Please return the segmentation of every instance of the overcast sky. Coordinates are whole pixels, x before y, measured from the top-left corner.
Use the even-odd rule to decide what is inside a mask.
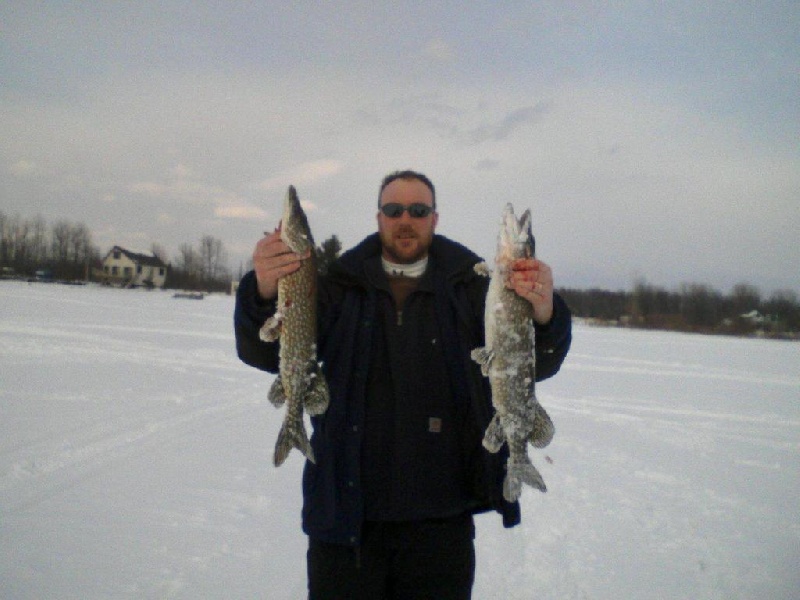
[[[178,246],[209,233],[225,242],[235,272],[263,231],[276,226],[286,186],[294,183],[306,204],[317,243],[335,233],[348,248],[375,229],[377,189],[385,173],[402,168],[422,170],[435,182],[440,215],[439,232],[491,257],[504,203],[532,210],[539,256],[553,267],[557,286],[629,288],[638,280],[673,289],[683,282],[707,283],[726,293],[736,282],[753,282],[766,294],[781,287],[800,291],[800,7],[796,0],[747,2],[562,2],[204,2],[199,0],[146,2],[6,2],[0,4],[0,209],[7,214],[87,223],[103,254],[114,244],[142,250],[160,243],[175,260]]]

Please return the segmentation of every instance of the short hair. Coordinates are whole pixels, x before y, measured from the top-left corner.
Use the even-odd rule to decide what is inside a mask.
[[[433,201],[432,208],[436,210],[436,200],[435,187],[429,178],[423,174],[412,170],[404,170],[400,171],[396,171],[384,177],[380,187],[378,199],[378,206],[380,209],[380,202],[381,196],[385,188],[394,181],[398,179],[409,180],[418,180],[428,187],[431,192]]]

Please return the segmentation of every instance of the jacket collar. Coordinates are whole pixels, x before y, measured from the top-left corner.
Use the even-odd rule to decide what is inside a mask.
[[[354,247],[343,254],[332,264],[329,270],[330,277],[344,284],[363,286],[367,285],[366,265],[368,261],[375,260],[380,270],[380,263],[381,245],[379,235],[377,231],[367,237]],[[440,270],[448,280],[468,279],[475,276],[472,266],[483,260],[470,250],[459,243],[438,234],[434,236],[430,250],[431,263],[426,274],[427,276],[433,267]]]

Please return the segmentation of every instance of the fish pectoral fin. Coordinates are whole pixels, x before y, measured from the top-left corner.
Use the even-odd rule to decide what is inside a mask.
[[[485,449],[492,453],[497,453],[505,442],[506,440],[506,435],[501,423],[499,415],[495,414],[492,420],[486,430],[482,443]]]
[[[482,261],[474,265],[473,268],[474,272],[479,275],[485,277],[491,277],[491,269],[486,261]]]
[[[282,317],[279,313],[269,318],[268,318],[259,331],[259,338],[265,342],[274,342],[278,340],[280,336],[282,327]]]
[[[309,415],[313,416],[322,414],[326,411],[329,404],[329,389],[325,377],[317,364],[315,370],[310,374],[311,380],[308,393],[302,402],[305,410]]]
[[[273,382],[268,393],[268,400],[277,408],[283,406],[286,400],[285,392],[280,374],[279,374]]]
[[[472,350],[470,355],[473,360],[481,366],[481,371],[484,376],[488,376],[491,363],[494,357],[494,353],[489,347],[480,347]]]
[[[275,466],[278,467],[284,462],[292,448],[296,448],[309,460],[315,464],[315,457],[301,417],[300,419],[294,421],[290,420],[284,421],[278,436],[276,443],[273,460]]]
[[[555,427],[546,411],[541,405],[537,403],[535,410],[533,422],[533,426],[529,440],[532,445],[536,448],[545,448],[552,440],[555,433]]]
[[[505,499],[509,502],[516,502],[520,497],[523,483],[541,491],[546,492],[547,488],[541,475],[534,465],[529,462],[515,463],[509,462],[506,467],[507,471],[503,485],[503,494]]]

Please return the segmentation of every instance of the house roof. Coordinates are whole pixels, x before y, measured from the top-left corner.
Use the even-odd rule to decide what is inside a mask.
[[[145,266],[164,267],[168,266],[163,261],[153,254],[145,254],[131,251],[119,246],[114,246],[105,257],[107,258],[115,251],[121,252],[131,260],[137,264]]]

